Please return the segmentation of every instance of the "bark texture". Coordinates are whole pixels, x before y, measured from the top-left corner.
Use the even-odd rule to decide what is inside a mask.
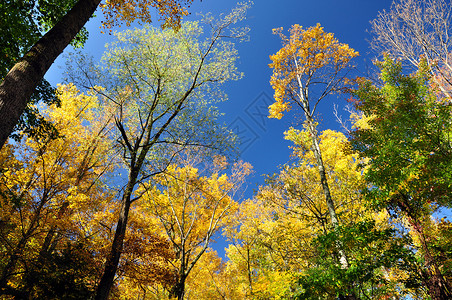
[[[18,61],[8,73],[0,85],[0,149],[1,149],[13,130],[37,86],[42,80],[45,74],[55,60],[63,51],[86,23],[95,11],[101,0],[79,0],[69,12],[49,31]]]

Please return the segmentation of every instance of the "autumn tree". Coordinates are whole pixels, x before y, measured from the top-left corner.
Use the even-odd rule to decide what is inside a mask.
[[[292,293],[298,299],[332,298],[350,293],[361,299],[369,297],[384,297],[394,295],[399,291],[403,291],[401,283],[390,279],[385,275],[388,270],[407,266],[412,258],[403,251],[404,244],[402,239],[396,238],[395,230],[388,224],[388,215],[384,213],[375,213],[366,206],[361,190],[367,186],[359,166],[364,162],[356,153],[352,153],[346,136],[342,133],[330,130],[323,131],[319,137],[321,151],[332,196],[335,200],[335,209],[340,219],[340,225],[333,230],[329,228],[328,211],[323,195],[318,172],[315,167],[315,156],[312,149],[309,132],[307,128],[303,130],[290,129],[286,134],[286,138],[294,142],[294,155],[296,159],[293,165],[286,166],[277,177],[269,181],[269,185],[261,191],[261,198],[271,205],[278,207],[277,221],[287,219],[287,224],[298,224],[297,230],[291,230],[289,225],[283,226],[289,229],[287,236],[299,236],[298,249],[287,257],[296,257],[298,261],[298,269],[302,271],[295,275],[296,283]],[[338,253],[336,241],[338,240],[347,254],[349,268],[344,268],[336,263]]]
[[[233,220],[232,226],[227,230],[227,236],[230,243],[226,251],[228,259],[225,270],[229,275],[233,293],[244,299],[266,299],[270,298],[279,299],[290,298],[290,291],[295,280],[295,270],[299,270],[302,263],[299,259],[307,249],[301,249],[304,239],[300,238],[305,232],[293,218],[287,218],[279,219],[274,207],[259,199],[248,199],[240,204],[238,213]]]
[[[184,300],[185,291],[185,283],[191,272],[200,259],[206,252],[215,236],[230,220],[237,207],[236,194],[241,188],[246,176],[251,170],[251,165],[241,162],[234,164],[230,169],[230,175],[226,173],[227,164],[224,157],[215,157],[212,163],[206,163],[198,150],[196,154],[191,154],[177,163],[169,166],[166,171],[156,176],[151,184],[145,188],[143,214],[147,215],[151,223],[158,223],[158,233],[169,241],[175,251],[175,259],[171,262],[176,278],[175,284],[169,290],[169,296]]]
[[[450,33],[452,29],[452,19],[451,2],[447,0],[399,0],[394,1],[389,11],[384,10],[380,12],[377,18],[371,22],[374,35],[372,42],[373,48],[381,53],[386,53],[407,63],[417,69],[424,58],[430,68],[432,79],[439,87],[443,95],[450,99],[452,96],[452,82],[451,78],[452,70],[452,63],[451,59],[452,49],[452,42],[450,38]]]
[[[200,300],[221,299],[242,299],[244,298],[234,293],[235,287],[233,283],[234,276],[226,271],[226,262],[220,257],[216,251],[209,249],[201,256],[197,264],[195,265],[186,281],[186,290],[184,299]]]
[[[241,202],[235,215],[228,227],[227,226],[224,234],[229,242],[229,246],[226,249],[226,255],[228,259],[225,271],[229,274],[232,288],[230,291],[242,299],[252,299],[256,294],[256,282],[262,277],[260,273],[267,260],[265,247],[262,246],[263,237],[266,233],[265,227],[267,223],[271,221],[272,209],[268,206],[263,205],[262,202],[255,199],[248,199]]]
[[[361,80],[360,87],[354,94],[357,99],[356,106],[363,114],[352,136],[352,144],[356,150],[369,159],[365,175],[372,187],[367,192],[368,199],[375,207],[388,210],[403,218],[412,235],[417,239],[417,249],[423,260],[422,277],[423,283],[428,289],[429,296],[433,299],[450,299],[450,283],[443,275],[445,270],[441,268],[441,255],[435,255],[433,249],[436,237],[428,233],[428,226],[431,215],[437,208],[451,206],[450,184],[451,170],[450,124],[451,112],[448,102],[440,101],[429,84],[431,77],[429,63],[425,60],[421,61],[418,72],[408,76],[403,74],[401,64],[386,57],[384,61],[379,63],[383,85],[377,86],[366,80]]]
[[[294,294],[295,289],[294,284],[299,276],[315,266],[313,260],[316,255],[316,250],[313,246],[314,239],[331,231],[328,209],[324,199],[324,194],[312,145],[312,140],[308,129],[298,130],[292,128],[286,132],[286,138],[294,142],[293,150],[294,162],[285,166],[280,173],[268,178],[267,184],[261,187],[257,196],[262,206],[272,207],[271,218],[263,232],[267,232],[267,237],[261,241],[269,254],[272,262],[266,267],[277,272],[266,271],[269,282],[277,281],[275,275],[282,281],[286,281],[283,296]],[[364,209],[361,204],[360,188],[364,185],[360,172],[356,168],[359,162],[355,157],[346,151],[346,139],[344,135],[330,130],[326,130],[318,136],[319,145],[331,194],[335,201],[335,210],[342,224],[352,224],[364,218]],[[327,291],[333,294],[338,290]]]
[[[177,32],[171,29],[161,30],[149,27],[115,34],[118,40],[109,46],[102,59],[103,65],[94,66],[82,60],[77,64],[80,68],[73,71],[79,85],[94,90],[102,97],[106,108],[114,117],[116,128],[116,135],[112,140],[117,141],[116,146],[122,154],[124,170],[128,171],[120,201],[121,208],[110,253],[107,258],[103,275],[98,287],[96,299],[106,299],[112,286],[122,251],[131,204],[141,197],[133,192],[153,176],[165,170],[177,153],[188,147],[199,147],[228,152],[228,131],[216,123],[217,111],[211,104],[224,98],[219,86],[226,81],[239,79],[241,75],[235,68],[236,52],[231,39],[224,42],[223,37],[240,38],[244,31],[229,28],[236,22],[244,18],[247,5],[244,4],[222,19],[208,18],[212,30],[206,39],[201,40],[202,28],[197,22],[183,24]]]
[[[108,154],[109,145],[105,138],[108,134],[108,119],[102,115],[92,96],[79,94],[73,85],[59,86],[60,109],[54,105],[43,110],[48,122],[52,122],[61,135],[43,140],[24,136],[20,143],[6,144],[1,153],[1,162],[0,201],[2,209],[0,220],[1,257],[0,294],[22,298],[58,298],[71,297],[77,293],[82,297],[89,297],[94,291],[93,283],[99,275],[98,269],[100,257],[94,255],[95,249],[91,235],[86,225],[89,219],[96,219],[93,214],[105,208],[112,196],[100,179],[112,170],[113,165]],[[84,122],[89,122],[91,127],[84,126]]]
[[[121,299],[129,299],[139,297],[145,299],[162,299],[167,297],[165,289],[174,285],[176,281],[177,277],[175,270],[171,267],[170,262],[175,259],[175,253],[171,244],[165,237],[159,234],[159,227],[157,223],[150,218],[143,206],[144,200],[133,206],[128,223],[125,240],[120,262],[118,266],[117,278],[110,294],[110,298]],[[116,214],[109,222],[112,234],[117,217]],[[107,240],[112,241],[114,233]]]
[[[304,29],[298,25],[293,25],[289,31],[290,36],[286,37],[282,32],[282,28],[274,30],[282,38],[283,46],[276,54],[270,56],[272,62],[269,66],[274,70],[270,82],[275,92],[275,102],[270,107],[270,117],[279,118],[283,117],[283,112],[291,109],[291,105],[295,105],[303,112],[310,137],[312,141],[312,149],[315,157],[323,192],[328,210],[330,222],[335,228],[339,226],[339,222],[327,178],[321,151],[319,147],[319,139],[316,127],[315,114],[318,104],[326,97],[341,90],[346,82],[346,74],[350,67],[350,60],[359,54],[346,44],[339,43],[332,33],[325,33],[319,23],[317,26]],[[348,265],[346,254],[339,244],[340,262],[343,267],[347,269]]]
[[[36,41],[30,49],[25,49],[26,53],[22,56],[2,79],[0,86],[0,148],[4,144],[16,125],[36,88],[42,81],[45,74],[54,61],[76,36],[98,7],[102,0],[80,0],[76,1],[61,1],[56,5],[43,1],[39,1],[39,6],[46,12],[41,19],[49,30],[40,39]],[[182,16],[188,14],[184,6],[190,4],[192,0],[139,1],[132,0],[128,1],[108,1],[102,6],[107,16],[107,26],[116,20],[121,20],[129,23],[136,19],[146,22],[151,22],[149,8],[154,6],[164,21],[164,26],[178,27]],[[10,28],[7,32],[11,30],[23,30],[23,25]],[[2,3],[1,8],[8,8],[9,1]],[[28,9],[18,9],[22,13]],[[33,23],[30,19],[26,17],[26,20]],[[8,35],[1,37],[8,39]],[[69,10],[71,4],[75,5]],[[7,16],[12,12],[8,11]],[[25,5],[22,0],[21,5]],[[66,14],[62,15],[66,10]]]

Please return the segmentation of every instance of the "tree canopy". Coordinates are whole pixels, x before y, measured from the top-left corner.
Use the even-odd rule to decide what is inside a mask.
[[[380,57],[367,72],[354,47],[369,57],[359,44],[338,27],[302,24],[273,30],[275,44],[267,38],[264,49],[257,49],[259,34],[248,35],[248,27],[242,25],[252,3],[239,3],[230,13],[217,15],[207,13],[183,22],[192,0],[77,0],[4,0],[0,5],[2,36],[0,54],[3,82],[0,87],[0,132],[6,136],[0,153],[0,299],[144,299],[148,300],[275,299],[380,299],[449,300],[452,296],[452,225],[450,221],[452,177],[451,107],[448,37],[451,7],[447,0],[396,0],[372,22],[374,55]],[[76,47],[86,42],[87,32],[80,30],[99,5],[105,15],[102,27],[112,35],[100,58],[91,57],[84,48],[68,55],[65,82],[56,85],[56,91],[42,79],[46,69],[71,41]],[[245,100],[257,75],[265,76],[268,87],[274,91],[273,99],[267,99],[265,91],[250,104]],[[11,136],[1,122],[10,122],[25,105],[29,112]],[[350,119],[343,121],[334,108],[337,124],[331,121],[334,102],[346,105]],[[261,74],[242,72],[254,58],[266,71]],[[263,157],[272,157],[264,162],[270,174],[263,174],[262,165],[251,166],[244,158],[257,162]],[[261,3],[251,13],[250,24],[259,24]],[[223,115],[232,109],[239,116],[227,126]],[[242,149],[250,135],[257,136],[251,148]],[[269,49],[275,51],[264,62],[257,57]],[[276,150],[278,145],[288,145],[287,154]],[[123,23],[128,27],[116,32],[112,30]],[[278,16],[265,21],[274,26]],[[271,138],[271,147],[259,142]],[[158,19],[163,26],[147,24]],[[244,47],[236,42],[250,40]],[[281,129],[277,138],[272,130]]]

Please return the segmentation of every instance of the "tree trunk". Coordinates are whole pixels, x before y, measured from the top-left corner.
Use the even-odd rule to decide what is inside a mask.
[[[49,31],[17,62],[5,77],[0,86],[0,150],[13,130],[37,86],[42,80],[45,74],[55,60],[63,51],[94,13],[101,0],[79,0],[69,12]]]
[[[114,238],[110,252],[106,260],[105,268],[101,279],[97,288],[95,300],[107,300],[110,292],[119,263],[119,260],[122,252],[129,214],[131,203],[131,198],[138,175],[138,170],[131,170],[128,183],[123,195],[122,200],[121,207],[117,224]]]
[[[319,139],[317,131],[312,116],[306,114],[306,118],[308,123],[309,129],[309,133],[311,134],[312,146],[317,165],[322,187],[324,194],[328,210],[332,225],[336,229],[339,225],[339,221],[336,214],[334,202],[332,198],[329,186],[323,161],[322,155],[319,144]],[[343,244],[340,240],[336,240],[336,245],[339,255],[339,262],[342,269],[349,269],[349,264],[348,260]],[[352,292],[346,295],[339,295],[339,299],[354,300],[358,299],[356,295]]]
[[[316,128],[312,120],[308,120],[309,124],[309,130],[311,135],[311,139],[313,144],[313,148],[314,156],[316,160],[321,183],[325,198],[332,225],[336,228],[339,224],[339,223],[335,209],[334,203],[332,199],[326,175],[326,173],[320,148],[319,144],[319,140]]]
[[[306,115],[306,116],[313,145],[313,150],[317,165],[322,187],[324,194],[331,222],[334,228],[337,228],[339,225],[339,221],[335,210],[335,206],[331,196],[331,194],[328,183],[325,169],[319,144],[319,140],[316,128],[313,120],[311,116]],[[348,259],[344,250],[341,242],[337,240],[337,246],[339,254],[339,258],[342,269],[347,269],[349,266]]]
[[[181,274],[177,282],[171,290],[169,296],[170,299],[177,298],[178,300],[182,300],[184,299],[185,289],[185,282],[186,276],[185,274]]]

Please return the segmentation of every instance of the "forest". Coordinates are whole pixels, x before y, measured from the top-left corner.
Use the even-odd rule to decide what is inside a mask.
[[[254,2],[231,3],[229,12],[193,14],[208,1],[177,0],[2,0],[0,32],[0,299],[175,299],[179,300],[242,299],[377,299],[452,300],[452,156],[452,2],[448,0],[394,0],[368,21],[370,34],[367,51],[373,51],[372,66],[365,66],[360,52],[318,23],[274,28],[265,38],[278,40],[278,50],[267,53],[267,83],[273,93],[264,118],[285,126],[284,135],[271,143],[290,145],[283,164],[267,161],[276,171],[269,174],[256,174],[256,168],[241,155],[242,138],[224,122],[223,102],[239,101],[227,96],[229,88],[249,75],[241,72],[240,43],[254,43],[250,36]],[[102,19],[101,30],[112,40],[94,57],[82,49],[91,32],[86,25],[90,19]],[[64,79],[55,86],[44,76],[66,48],[76,49],[65,57]],[[346,108],[345,119],[335,110],[335,128],[327,125],[321,111],[325,105],[332,107],[332,98]],[[252,176],[265,178],[251,193],[249,187]]]

